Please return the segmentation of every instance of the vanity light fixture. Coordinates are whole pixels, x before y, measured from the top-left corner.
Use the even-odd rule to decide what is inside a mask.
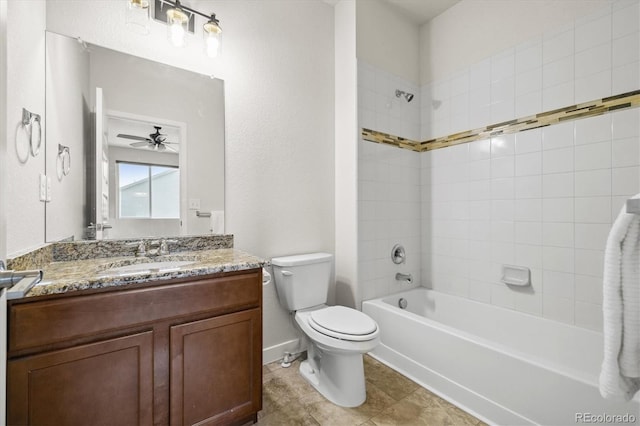
[[[220,44],[220,40],[222,31],[219,25],[219,22],[215,14],[211,14],[209,21],[203,26],[203,36],[204,40],[205,52],[209,57],[213,58],[217,57],[219,49]]]
[[[177,47],[183,47],[186,43],[186,36],[188,32],[194,33],[196,15],[207,19],[202,28],[203,36],[204,53],[208,56],[214,58],[218,55],[221,39],[222,30],[219,21],[214,13],[206,14],[186,6],[182,4],[180,0],[154,0],[154,19],[167,24],[167,37],[170,43]],[[134,11],[145,10],[146,14],[146,24],[148,29],[150,0],[128,0],[127,25],[134,19],[129,17],[129,11]],[[134,16],[138,17],[143,16],[140,14]],[[134,31],[135,27],[129,25]]]
[[[179,0],[176,0],[174,7],[167,10],[166,14],[167,20],[167,36],[172,45],[179,47],[183,47],[185,44],[185,35],[188,29],[187,26],[190,19],[189,15],[185,11],[182,7]]]
[[[148,34],[150,31],[149,11],[150,7],[149,0],[130,0],[127,2],[126,19],[126,24],[129,29],[140,34]]]

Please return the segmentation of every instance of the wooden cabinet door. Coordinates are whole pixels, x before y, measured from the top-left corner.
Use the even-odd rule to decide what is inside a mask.
[[[141,333],[8,361],[8,425],[151,425],[153,416],[153,333],[149,331]]]
[[[171,357],[170,386],[170,416],[172,425],[204,425],[229,424],[257,413],[261,408],[261,389],[262,348],[261,309],[252,309],[235,313],[174,326],[170,330],[170,353]]]

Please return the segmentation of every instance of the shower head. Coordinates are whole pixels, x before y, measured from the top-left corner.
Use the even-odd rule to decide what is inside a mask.
[[[403,91],[396,89],[396,90],[395,94],[397,98],[403,97],[405,98],[407,102],[411,102],[414,97],[414,94]]]

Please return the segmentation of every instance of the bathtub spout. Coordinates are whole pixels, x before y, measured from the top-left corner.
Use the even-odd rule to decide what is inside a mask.
[[[413,283],[413,279],[411,274],[396,273],[395,279],[399,281],[405,281],[409,284],[411,284]]]

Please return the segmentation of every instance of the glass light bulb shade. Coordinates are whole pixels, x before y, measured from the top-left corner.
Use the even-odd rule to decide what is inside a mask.
[[[203,26],[205,36],[211,34],[221,34],[222,30],[219,25],[215,22],[210,20]]]
[[[178,47],[183,47],[185,44],[185,31],[183,27],[178,24],[173,24],[168,27],[168,36],[169,40],[173,46]]]
[[[210,58],[214,58],[218,56],[221,42],[221,36],[222,30],[219,25],[218,21],[215,18],[214,14],[209,21],[203,26],[203,37],[205,54]]]
[[[170,26],[175,23],[179,23],[186,27],[189,20],[189,16],[181,9],[173,8],[166,11],[167,18],[167,22]]]
[[[206,38],[205,45],[205,52],[209,58],[215,58],[218,56],[219,50],[220,42],[218,37],[214,37],[210,36]]]
[[[185,36],[189,19],[188,15],[179,9],[169,9],[166,14],[167,16],[167,36],[172,45],[179,47],[183,47],[185,44]]]
[[[128,2],[130,8],[134,8],[147,9],[149,8],[149,1],[147,0],[129,0]]]
[[[141,34],[148,34],[150,31],[150,19],[149,17],[150,9],[148,0],[128,0],[125,15],[125,20],[127,28],[132,31]]]
[[[210,58],[214,58],[218,56],[221,42],[221,29],[215,24],[208,23],[204,25],[203,37],[205,54]],[[207,26],[214,27],[214,28],[207,29]]]

